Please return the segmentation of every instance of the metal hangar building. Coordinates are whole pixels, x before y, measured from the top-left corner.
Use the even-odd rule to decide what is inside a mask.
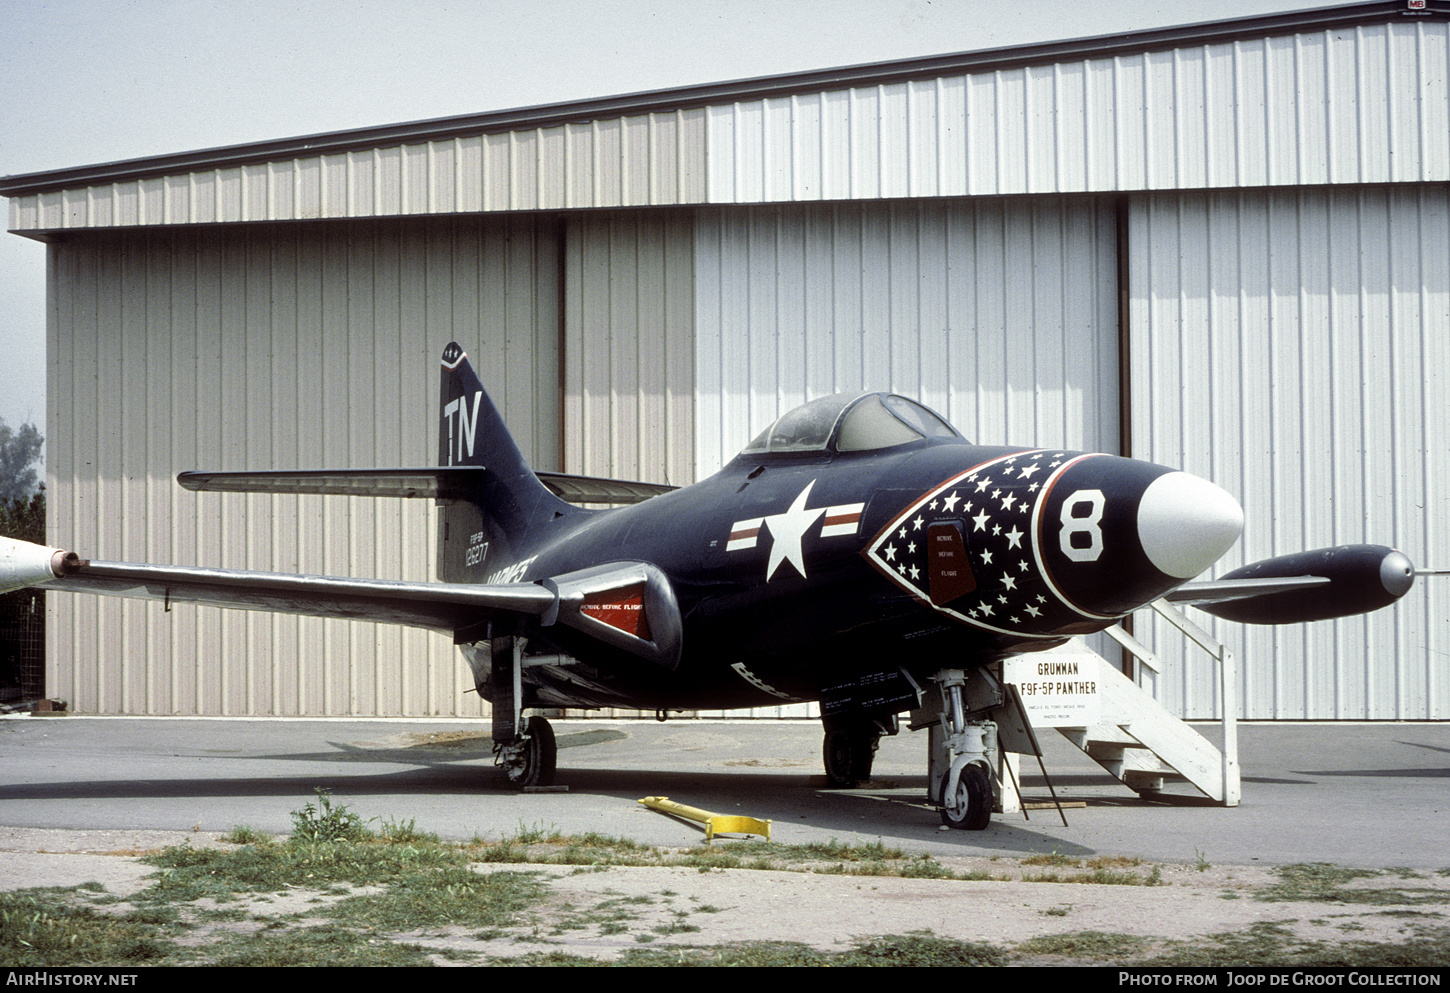
[[[1063,43],[876,64],[287,139],[5,178],[10,231],[48,243],[49,539],[95,558],[387,578],[432,578],[434,509],[424,501],[186,493],[173,482],[178,470],[428,465],[437,451],[437,354],[451,338],[463,343],[537,468],[685,484],[712,472],[782,410],[836,390],[889,389],[925,401],[975,441],[1110,451],[1184,468],[1219,482],[1245,505],[1246,533],[1220,567],[1345,541],[1394,544],[1423,566],[1450,560],[1450,4],[1398,0]],[[83,712],[144,714],[477,715],[483,708],[449,639],[377,625],[57,595],[50,598],[48,691]],[[1425,579],[1399,606],[1366,617],[1281,628],[1216,627],[1240,658],[1242,717],[1293,719],[1450,719],[1450,590]],[[1181,717],[1213,717],[1218,703],[1211,663],[1144,618],[1138,631],[1168,663],[1154,690]]]

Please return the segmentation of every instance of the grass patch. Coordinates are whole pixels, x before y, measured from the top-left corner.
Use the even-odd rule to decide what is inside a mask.
[[[887,847],[881,840],[858,845],[840,843],[834,838],[825,843],[810,843],[798,846],[782,846],[798,857],[828,861],[856,862],[902,860],[906,858],[905,852],[899,848]]]
[[[219,840],[232,844],[240,845],[269,843],[271,839],[269,835],[248,826],[236,825],[228,832],[222,835]]]
[[[333,806],[329,790],[315,789],[316,801],[307,803],[301,810],[292,812],[293,826],[292,839],[311,843],[362,840],[371,834],[360,816],[351,811],[344,805]]]
[[[0,894],[0,960],[10,967],[35,967],[163,964],[179,951],[167,933],[175,919],[169,915],[142,914],[114,915],[71,903],[63,890],[27,890]]]
[[[1026,940],[1013,948],[1014,958],[1045,956],[1079,959],[1123,961],[1138,953],[1145,946],[1145,940],[1135,936],[1107,933],[1089,930],[1056,935],[1043,936]],[[1067,914],[1065,907],[1060,915]]]
[[[438,844],[442,841],[436,833],[417,830],[414,818],[410,818],[406,822],[390,818],[385,821],[376,819],[380,825],[376,835],[385,842],[396,844]]]
[[[228,937],[213,952],[217,966],[252,967],[329,966],[338,967],[427,966],[432,964],[426,949],[414,944],[380,941],[336,925],[328,924],[315,927]]]
[[[294,840],[284,844],[249,845],[237,850],[199,849],[184,845],[166,849],[142,860],[160,868],[152,885],[135,897],[148,902],[188,902],[207,897],[223,902],[234,899],[237,893],[281,893],[296,887],[323,889],[343,883],[359,885],[388,883],[420,872],[454,867],[463,868],[467,858],[462,851],[434,845],[364,844],[353,842],[306,843]]]
[[[1082,864],[1078,859],[1055,852],[1029,856],[1020,860],[1020,865],[1027,866],[1077,867]]]
[[[494,964],[529,965],[591,965],[604,964],[627,967],[711,966],[757,968],[804,967],[924,967],[1003,966],[1009,963],[1008,955],[993,946],[938,937],[926,932],[903,935],[890,935],[858,940],[853,948],[840,952],[822,952],[803,944],[791,942],[748,942],[708,948],[685,946],[635,948],[627,951],[615,962],[605,964],[573,956],[562,962],[559,953],[541,953]]]
[[[1450,893],[1410,886],[1367,887],[1346,885],[1358,879],[1383,878],[1385,873],[1375,870],[1346,868],[1328,863],[1301,863],[1279,867],[1275,871],[1279,878],[1276,883],[1257,892],[1254,898],[1267,902],[1315,901],[1363,905],[1450,904]],[[1398,878],[1407,878],[1403,873]]]
[[[949,879],[956,878],[956,874],[950,869],[924,852],[918,857],[909,861],[899,869],[899,873],[903,878]]]
[[[1131,964],[1145,966],[1195,967],[1224,966],[1292,967],[1296,966],[1384,968],[1441,966],[1450,965],[1450,929],[1426,930],[1407,941],[1387,943],[1339,940],[1331,942],[1303,939],[1294,935],[1287,922],[1257,922],[1243,931],[1216,933],[1203,940],[1191,942],[1171,942],[1162,952]]]
[[[546,891],[536,874],[501,871],[483,875],[461,867],[441,867],[424,872],[413,872],[392,880],[384,893],[346,897],[333,907],[330,914],[340,922],[380,933],[439,929],[452,926],[470,928],[503,927],[519,923],[520,915],[542,899]]]
[[[1137,886],[1154,886],[1163,885],[1160,866],[1153,866],[1149,872],[1145,874],[1136,872],[1097,867],[1088,872],[1068,873],[1061,874],[1053,872],[1030,876],[1024,873],[1022,877],[1022,882],[1062,883]]]

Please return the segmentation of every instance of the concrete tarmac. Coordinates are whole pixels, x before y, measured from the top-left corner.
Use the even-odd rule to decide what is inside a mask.
[[[448,839],[501,838],[535,826],[572,834],[593,831],[665,847],[700,843],[702,829],[641,807],[638,798],[661,795],[707,810],[771,819],[775,842],[874,842],[936,855],[1113,854],[1170,862],[1261,865],[1324,861],[1357,868],[1450,869],[1450,725],[1446,723],[1240,724],[1243,800],[1236,809],[1217,806],[1182,786],[1161,799],[1143,801],[1050,731],[1042,733],[1046,765],[1059,799],[1069,803],[1066,826],[1051,808],[998,816],[984,832],[947,831],[924,801],[926,741],[922,734],[883,739],[871,784],[852,791],[827,790],[821,771],[819,724],[799,721],[558,721],[560,783],[567,792],[520,794],[501,786],[492,764],[487,722],[429,720],[112,718],[11,716],[0,721],[0,826],[100,830],[227,830],[239,824],[279,835],[291,830],[291,815],[322,789],[366,819],[408,821]],[[1031,801],[1049,800],[1046,783],[1030,758],[1023,763],[1023,792]]]

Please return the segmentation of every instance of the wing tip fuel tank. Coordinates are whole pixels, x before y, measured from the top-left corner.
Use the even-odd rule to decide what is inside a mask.
[[[1253,624],[1282,624],[1326,620],[1371,612],[1392,604],[1408,592],[1414,583],[1415,569],[1407,555],[1388,546],[1363,544],[1338,546],[1283,555],[1253,563],[1224,575],[1223,581],[1302,577],[1321,577],[1329,583],[1308,589],[1258,595],[1198,605],[1207,612],[1230,621]]]
[[[0,537],[0,594],[44,583],[72,572],[80,567],[81,561],[75,552],[43,546],[11,538]]]

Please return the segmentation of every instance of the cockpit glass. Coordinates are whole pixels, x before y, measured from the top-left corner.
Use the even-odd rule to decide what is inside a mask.
[[[839,452],[865,451],[889,448],[930,437],[960,437],[952,427],[929,410],[905,398],[889,394],[837,394],[812,401],[785,414],[743,449],[744,453],[825,451],[835,436],[834,449]]]
[[[906,398],[896,395],[885,395],[880,398],[883,405],[906,424],[928,437],[959,437],[958,432],[929,409]]]
[[[873,450],[896,446],[921,439],[924,435],[894,415],[884,406],[882,397],[873,395],[864,398],[849,411],[843,420],[836,444],[837,450],[843,452]]]
[[[745,448],[744,452],[790,452],[824,450],[842,409],[856,398],[857,394],[835,394],[812,401],[794,409],[783,415],[765,432],[758,436]]]

